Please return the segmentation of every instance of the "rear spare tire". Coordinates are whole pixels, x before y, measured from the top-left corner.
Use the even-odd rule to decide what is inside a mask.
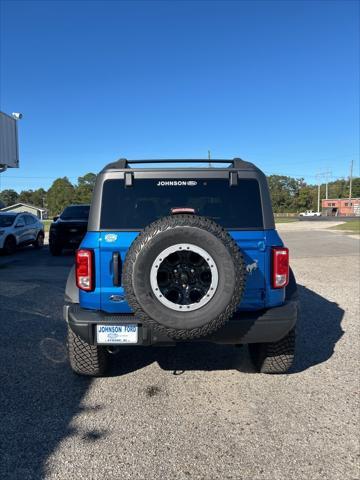
[[[231,317],[241,300],[245,284],[245,269],[242,255],[236,243],[224,229],[208,218],[191,215],[176,215],[163,218],[149,225],[135,240],[128,251],[124,265],[123,276],[123,284],[127,295],[127,299],[135,314],[143,323],[175,339],[190,339],[205,336],[218,329]]]

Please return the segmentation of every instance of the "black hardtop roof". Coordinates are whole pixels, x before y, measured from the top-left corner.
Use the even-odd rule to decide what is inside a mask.
[[[238,179],[251,180],[256,180],[259,185],[263,215],[263,221],[264,229],[274,229],[274,221],[269,190],[265,174],[253,164],[239,158],[229,159],[167,159],[129,160],[122,158],[115,162],[108,164],[100,173],[97,178],[90,210],[88,231],[100,231],[103,188],[105,182],[115,180],[123,180],[125,189],[137,184],[137,180],[156,179],[168,180],[181,179],[193,180],[195,178],[212,179],[227,179],[230,187],[238,185]]]
[[[252,163],[245,161],[240,158],[226,159],[149,159],[143,160],[139,159],[133,160],[129,160],[125,158],[120,158],[120,159],[105,166],[101,172],[102,174],[111,170],[113,171],[132,170],[138,169],[136,165],[152,165],[144,167],[148,170],[154,169],[158,170],[159,169],[156,165],[165,165],[173,164],[181,167],[181,164],[185,165],[190,164],[206,164],[206,167],[190,166],[182,167],[182,169],[194,169],[199,170],[199,168],[206,170],[214,170],[214,167],[210,166],[210,164],[225,164],[224,169],[230,169],[248,171],[259,171],[259,169]],[[134,168],[131,165],[136,167]]]

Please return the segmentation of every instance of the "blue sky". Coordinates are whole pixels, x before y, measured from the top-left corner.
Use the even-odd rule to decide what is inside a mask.
[[[99,172],[103,165],[120,157],[135,158],[205,158],[209,148],[213,158],[242,157],[259,165],[265,172],[302,176],[314,184],[317,171],[331,170],[333,177],[348,176],[350,160],[355,160],[355,174],[359,166],[359,30],[359,3],[351,0],[331,1],[79,1],[1,1],[1,65],[0,108],[6,112],[20,111],[25,115],[19,126],[20,138],[21,168],[9,170],[1,175],[1,188],[27,189],[50,186],[55,177],[67,175],[72,181],[89,171]]]

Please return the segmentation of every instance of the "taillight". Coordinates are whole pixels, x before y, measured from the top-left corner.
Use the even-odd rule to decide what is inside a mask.
[[[93,277],[93,252],[94,251],[90,250],[81,249],[76,251],[76,283],[78,288],[85,291],[89,291],[93,290],[94,286]]]
[[[286,287],[289,281],[289,252],[287,248],[283,247],[272,247],[272,288],[282,288]]]

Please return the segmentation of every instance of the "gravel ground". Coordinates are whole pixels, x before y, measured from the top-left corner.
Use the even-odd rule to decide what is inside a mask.
[[[61,318],[62,297],[67,272],[72,262],[72,255],[51,258],[46,248],[41,253],[26,249],[11,257],[0,257],[0,292],[2,336],[0,347],[1,412],[0,437],[1,447],[0,478],[7,479],[155,479],[229,479],[244,480],[359,479],[359,292],[359,241],[344,235],[304,228],[297,230],[289,228],[299,224],[283,224],[279,229],[292,254],[292,263],[300,288],[302,311],[298,330],[297,361],[289,375],[271,376],[255,374],[246,349],[206,345],[156,349],[128,348],[115,357],[112,376],[94,380],[73,376],[67,365],[65,351],[65,326]]]

